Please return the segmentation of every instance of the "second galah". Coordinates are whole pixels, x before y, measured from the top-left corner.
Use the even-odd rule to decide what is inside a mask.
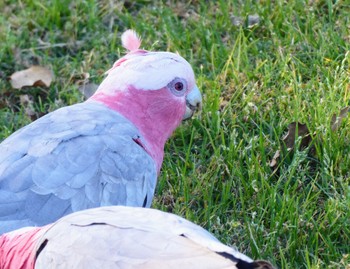
[[[215,269],[273,269],[272,265],[265,261],[255,261],[233,248],[223,244],[211,234],[202,228],[176,215],[159,211],[155,209],[117,206],[96,208],[73,213],[60,219],[51,225],[47,225],[43,227],[27,227],[0,236],[0,244],[2,251],[0,258],[0,268],[17,269],[35,269],[60,268],[79,269],[83,268],[96,269]]]
[[[85,102],[62,108],[48,114],[15,132],[0,144],[0,234],[12,230],[27,226],[44,225],[55,221],[64,215],[84,209],[109,205],[150,206],[153,198],[158,174],[162,165],[165,142],[182,120],[191,117],[194,111],[201,106],[202,98],[196,84],[193,71],[189,63],[177,54],[166,52],[152,52],[139,49],[141,41],[134,31],[128,30],[122,36],[122,44],[129,52],[114,64],[94,95]]]

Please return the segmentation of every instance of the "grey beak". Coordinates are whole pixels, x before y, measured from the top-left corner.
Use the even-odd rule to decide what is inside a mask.
[[[195,84],[195,86],[191,91],[186,97],[186,110],[183,120],[185,120],[189,118],[193,115],[195,111],[201,109],[202,103],[202,96],[197,86]]]

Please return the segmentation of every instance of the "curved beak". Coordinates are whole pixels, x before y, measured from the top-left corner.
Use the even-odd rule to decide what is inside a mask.
[[[191,117],[193,117],[192,116],[196,110],[200,110],[202,106],[202,96],[197,86],[195,84],[195,86],[186,97],[186,111],[184,117],[183,115],[183,120],[185,120]]]

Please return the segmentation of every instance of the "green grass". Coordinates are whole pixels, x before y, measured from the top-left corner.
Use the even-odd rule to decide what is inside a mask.
[[[204,96],[204,106],[201,113],[181,126],[166,145],[166,152],[154,206],[183,216],[205,227],[225,243],[234,245],[253,258],[269,260],[280,268],[350,268],[350,174],[349,119],[345,118],[340,128],[335,132],[329,127],[332,115],[348,105],[350,92],[350,6],[348,1],[328,1],[324,0],[306,1],[212,1],[163,2],[143,1],[110,4],[114,1],[7,0],[0,2],[0,127],[0,140],[30,121],[19,101],[20,94],[32,94],[37,115],[41,115],[62,106],[82,101],[83,97],[78,91],[75,78],[87,71],[90,75],[90,81],[100,83],[104,73],[123,52],[120,42],[120,33],[131,27],[142,36],[144,49],[177,51],[191,63],[195,71],[198,84]],[[56,79],[49,89],[33,88],[19,91],[11,89],[7,78],[15,71],[25,68],[36,61],[53,69]],[[277,167],[273,169],[269,164],[276,151],[282,148],[282,138],[289,124],[295,121],[306,123],[314,139],[315,155],[310,155],[307,150],[295,150],[293,155],[282,151]],[[259,14],[259,25],[248,27],[246,20],[251,14]],[[232,16],[243,17],[243,26],[233,25]]]

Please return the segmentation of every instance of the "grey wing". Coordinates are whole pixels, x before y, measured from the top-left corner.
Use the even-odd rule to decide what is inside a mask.
[[[0,233],[30,225],[43,225],[55,221],[61,217],[72,212],[88,208],[109,205],[150,206],[153,197],[157,176],[156,167],[153,160],[144,149],[134,142],[133,138],[139,135],[137,129],[121,115],[97,104],[82,104],[63,108],[49,114],[16,132],[0,145]]]

